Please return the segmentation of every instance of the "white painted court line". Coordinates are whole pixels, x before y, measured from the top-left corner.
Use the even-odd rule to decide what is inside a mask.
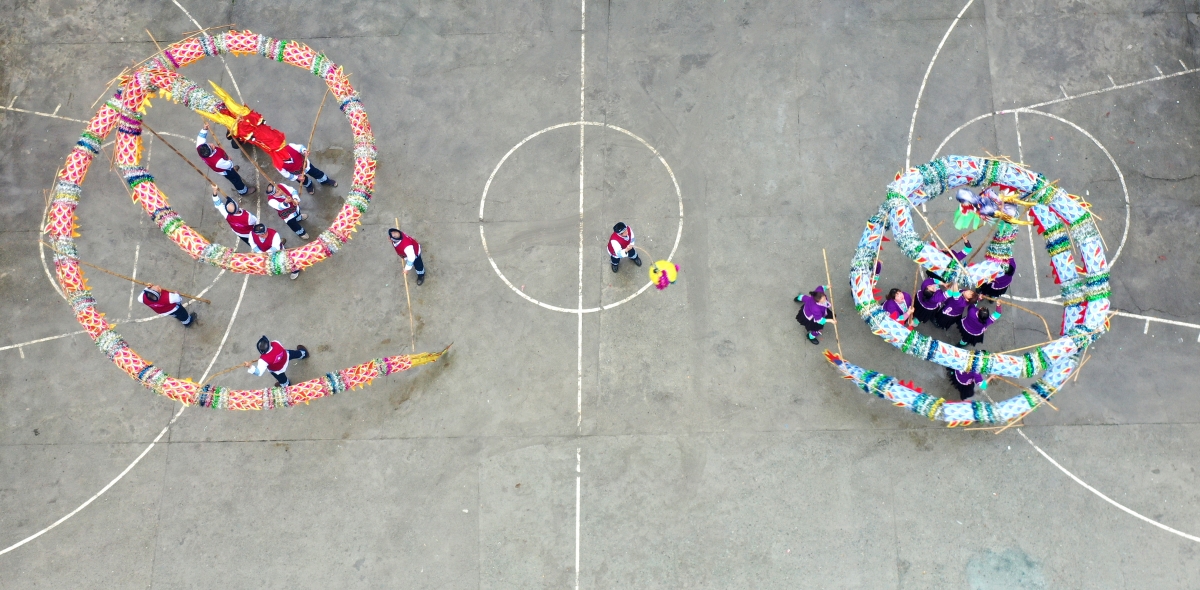
[[[586,0],[581,0],[580,98],[579,137],[579,235],[578,268],[577,331],[577,433],[582,434],[582,367],[583,319],[584,213],[585,157],[585,123],[586,53]],[[581,531],[581,448],[577,448],[575,523],[575,562],[574,566],[575,590],[579,590],[581,555],[580,541]],[[484,226],[481,222],[481,233]]]
[[[1121,85],[1114,85],[1109,88],[1084,93],[1071,97],[1056,99],[1019,108],[980,115],[956,129],[950,136],[951,137],[963,128],[972,123],[987,117],[1012,112],[1015,118],[1019,116],[1019,112],[1032,112],[1050,117],[1047,113],[1038,112],[1031,110],[1041,107],[1099,94],[1106,92],[1140,85],[1146,83],[1192,73],[1200,69],[1188,69],[1181,59],[1180,64],[1186,69],[1180,72]],[[1200,542],[1200,538],[1181,532],[1143,516],[1112,500],[1067,470],[1035,444],[1018,427],[1017,432],[1043,457],[1078,484],[1125,512],[1162,529],[1190,540]],[[1128,235],[1129,219],[1129,198],[1123,175],[1110,154],[1096,139],[1087,133],[1083,133],[1091,139],[1101,148],[1108,157],[1120,176],[1126,200],[1126,222],[1121,244],[1118,250],[1118,256]],[[914,108],[906,152],[906,169],[911,166],[909,158],[911,152],[913,129],[920,103],[920,97],[925,85],[924,80]],[[957,17],[947,31],[930,61],[925,77],[927,80],[943,44],[957,23]],[[1125,315],[1129,317],[1138,317],[1147,320],[1147,329],[1150,321],[1158,321],[1171,324],[1193,326],[1200,329],[1200,325],[1196,325],[1121,312],[1116,315]],[[1051,303],[1058,303],[1051,298],[1045,299],[1040,298],[1040,288],[1038,288],[1039,294],[1038,302]],[[959,14],[960,17],[974,0],[969,0]],[[949,136],[938,148],[934,153],[934,158],[949,139]],[[1018,143],[1019,158],[1023,161],[1020,143]],[[1073,123],[1066,122],[1082,132],[1082,129]],[[1027,299],[1013,297],[1013,299],[1029,301]],[[1117,256],[1109,264],[1115,263]],[[1018,142],[1020,142],[1020,136],[1018,130]],[[1034,265],[1036,270],[1036,258]],[[1110,75],[1110,82],[1113,82]]]
[[[221,61],[235,89],[235,92],[238,94],[239,102],[245,103],[238,84],[231,71],[223,55],[216,55]],[[203,31],[204,27],[176,0],[171,0],[187,17],[199,30]]]
[[[129,321],[132,316],[132,311],[137,283],[130,282],[130,291],[128,303],[127,317],[126,320]],[[135,248],[135,258],[131,278],[136,279],[137,275],[138,262],[140,257],[140,242],[138,242]]]
[[[906,151],[906,155],[905,170],[911,167],[911,150],[916,118],[926,85],[936,60],[946,41],[967,9],[971,6],[974,0],[968,0],[953,21],[947,30],[939,43],[927,68],[918,91],[911,120]]]
[[[1116,85],[1106,88],[1100,89],[1062,98],[1055,99],[1020,107],[1021,110],[1029,109],[1033,109],[1105,93],[1111,91],[1124,89],[1193,73],[1200,71],[1200,69],[1187,69],[1175,73],[1162,75],[1124,84]],[[997,114],[1003,114],[1012,110],[1008,110],[997,111]]]
[[[579,209],[578,284],[577,319],[577,430],[581,432],[582,414],[582,382],[583,308],[584,232],[584,196],[585,174],[585,121],[586,55],[586,0],[581,0],[581,35],[580,68],[579,171]],[[578,541],[576,547],[577,558],[576,569],[576,584],[578,588]]]
[[[581,513],[581,448],[577,448],[576,483],[575,529],[575,589],[579,590],[580,562]]]
[[[1127,185],[1122,171],[1116,161],[1108,150],[1097,138],[1077,124],[1062,117],[1035,109],[1031,107],[1022,107],[1020,108],[997,111],[983,114],[973,118],[952,131],[936,148],[931,158],[936,158],[948,142],[966,127],[987,117],[993,117],[1004,114],[1013,114],[1015,118],[1020,113],[1033,114],[1053,119],[1072,127],[1090,140],[1103,152],[1118,175],[1125,203],[1125,222],[1120,243],[1113,257],[1109,262],[1110,269],[1116,263],[1124,249],[1129,235],[1129,224],[1131,216],[1131,201]]]
[[[10,552],[43,535],[77,514],[101,496],[117,483],[137,465],[162,438],[187,406],[181,406],[179,410],[148,446],[119,474],[99,491],[76,508],[47,527],[0,551],[0,555]]]
[[[8,106],[0,106],[0,110],[15,112],[45,117],[85,124],[89,121],[56,115],[58,110],[57,107],[53,113],[48,113],[12,107],[12,103],[18,98],[15,95]],[[174,133],[162,131],[159,135],[174,137],[181,139],[192,139],[185,136]]]
[[[47,527],[0,551],[0,555],[7,553],[41,536],[77,514],[105,493],[135,467],[154,447],[158,443],[188,406],[181,404],[180,408],[150,444],[119,474],[99,491],[75,509]],[[200,380],[204,382],[224,347],[243,300],[250,275],[246,274],[238,298],[221,342]],[[261,212],[261,191],[256,208],[256,216]],[[150,318],[145,318],[137,321],[147,321],[166,316],[154,316]],[[214,280],[213,284],[224,273],[223,269]],[[193,22],[199,28],[204,29],[193,18]],[[199,296],[213,286],[211,283]],[[178,3],[172,0],[182,10]],[[234,250],[238,247],[235,243]]]
[[[1200,537],[1185,533],[1151,519],[1121,504],[1110,498],[1081,479],[1065,468],[1034,443],[1020,428],[1016,428],[1017,432],[1045,459],[1078,484],[1105,501],[1128,514],[1145,522],[1171,533],[1195,542],[1200,542]]]
[[[1027,230],[1026,233],[1029,241],[1031,258],[1031,269],[1035,269],[1032,273],[1035,289],[1035,296],[1039,299],[1042,297],[1040,289],[1040,279],[1037,267],[1036,248],[1033,237],[1033,232]],[[1019,113],[1014,113],[1014,125],[1016,133],[1018,152],[1018,161],[1024,163],[1022,139],[1020,130]]]
[[[578,307],[570,308],[557,306],[540,301],[530,296],[514,285],[498,267],[490,252],[484,229],[486,200],[491,185],[498,171],[513,153],[529,141],[549,131],[576,125],[601,127],[620,132],[636,140],[652,152],[665,169],[672,181],[678,202],[679,218],[675,240],[667,260],[672,260],[681,240],[684,212],[681,189],[673,170],[659,151],[642,138],[623,128],[612,124],[588,121],[575,121],[554,125],[538,131],[524,138],[504,155],[489,176],[482,194],[479,214],[481,241],[488,260],[494,271],[511,290],[522,298],[543,308],[559,312],[574,314],[580,313]],[[631,300],[646,291],[653,284],[647,281],[639,290],[621,300],[598,307],[584,308],[581,313],[593,313],[614,308]]]

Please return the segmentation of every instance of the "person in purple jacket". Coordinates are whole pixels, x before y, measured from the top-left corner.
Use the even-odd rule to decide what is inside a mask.
[[[956,284],[952,283],[948,287],[946,293],[947,298],[944,302],[940,311],[933,319],[933,323],[939,328],[945,330],[957,325],[967,308],[977,300],[978,296],[973,290],[965,289],[959,292]]]
[[[921,285],[916,297],[916,304],[914,308],[914,325],[924,322],[930,322],[935,319],[947,297],[941,286],[940,282],[932,278],[927,278]]]
[[[998,298],[1005,294],[1012,282],[1015,274],[1016,264],[1015,258],[1010,258],[1007,269],[1004,273],[993,280],[981,286],[979,292],[983,295],[992,298]]]
[[[987,381],[980,373],[974,372],[967,372],[948,369],[947,370],[951,383],[959,393],[961,401],[966,401],[975,395],[975,386],[978,385],[981,390],[986,390],[987,386]]]
[[[984,342],[984,335],[989,326],[1001,316],[1001,306],[998,302],[996,312],[992,312],[985,306],[974,302],[964,313],[959,323],[959,329],[962,336],[958,346],[975,346]]]
[[[908,324],[914,313],[914,308],[912,304],[912,297],[907,293],[898,288],[893,288],[888,293],[887,298],[883,304],[883,308],[889,315],[894,320],[904,324]]]
[[[801,303],[801,308],[796,317],[797,321],[804,326],[807,331],[807,338],[814,345],[820,344],[818,338],[821,334],[822,327],[827,323],[837,324],[826,293],[826,287],[820,285],[810,293],[797,296],[795,300]]]

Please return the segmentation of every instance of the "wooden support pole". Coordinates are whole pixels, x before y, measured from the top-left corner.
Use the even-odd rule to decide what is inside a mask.
[[[325,103],[330,91],[327,87],[312,125],[308,142],[305,146],[304,160],[301,174],[306,174],[308,169],[309,159],[309,155],[312,150],[312,142],[315,135],[315,130]]]
[[[835,334],[835,340],[837,345],[839,357],[842,357],[842,349],[840,345],[840,335],[838,330],[836,310],[834,306],[833,291],[828,265],[826,250],[822,249],[827,281],[826,285],[830,288],[826,294],[830,301],[830,308],[834,315],[833,319]]]
[[[1010,299],[1006,300],[1002,300],[980,294],[980,297],[999,304],[1008,305],[1031,314],[1037,317],[1042,321],[1047,337],[1053,341],[1054,337],[1049,329],[1048,324],[1042,315],[1016,303]],[[1031,347],[1025,347],[1017,350],[1024,350]],[[1042,346],[1040,344],[1035,346]]]
[[[147,124],[143,122],[143,127],[148,130],[158,139],[162,142],[189,165],[194,170],[204,178],[210,185],[215,186],[222,195],[229,196],[218,186],[210,180],[206,173],[202,171],[189,159],[154,130]]]
[[[410,292],[407,280],[407,273],[406,268],[401,271],[405,288],[408,308],[408,312],[410,323],[410,329],[411,349],[414,354],[415,352],[415,331]],[[400,229],[398,217],[394,219],[396,229]]]
[[[105,268],[76,258],[79,263],[100,271],[134,283],[149,287],[158,286],[151,283],[144,282],[115,272]],[[203,302],[206,304],[211,304],[211,300],[187,294],[180,291],[174,291],[183,297]],[[40,240],[38,241],[60,256],[64,254],[51,245]]]

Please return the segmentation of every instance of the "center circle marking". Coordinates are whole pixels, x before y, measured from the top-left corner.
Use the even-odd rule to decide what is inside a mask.
[[[592,313],[614,308],[631,300],[646,291],[653,283],[649,281],[634,293],[618,301],[597,307],[587,308],[566,308],[546,303],[530,296],[515,286],[498,267],[489,250],[484,227],[486,199],[492,183],[496,175],[510,156],[529,141],[547,132],[570,126],[593,126],[607,128],[624,134],[636,140],[649,149],[664,167],[673,184],[678,202],[679,218],[675,240],[667,260],[672,260],[681,239],[684,213],[680,186],[671,168],[659,151],[639,136],[621,127],[605,123],[588,121],[576,121],[554,125],[538,131],[526,137],[514,146],[502,157],[489,176],[482,193],[479,214],[481,242],[490,265],[502,281],[514,292],[526,300],[546,309],[567,313]]]

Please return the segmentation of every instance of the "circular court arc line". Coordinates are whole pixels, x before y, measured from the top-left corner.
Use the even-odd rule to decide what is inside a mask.
[[[1125,222],[1122,237],[1116,252],[1109,264],[1110,268],[1118,260],[1127,242],[1131,215],[1131,202],[1125,178],[1115,159],[1107,149],[1097,138],[1077,124],[1060,116],[1025,107],[1014,109],[997,111],[980,115],[962,124],[948,135],[935,150],[932,156],[935,159],[949,141],[965,128],[985,118],[1008,114],[1029,113],[1049,118],[1058,121],[1071,127],[1092,141],[1108,159],[1117,174],[1123,191],[1125,208]]]
[[[538,131],[526,137],[514,146],[502,157],[489,176],[482,193],[479,214],[480,232],[481,240],[485,253],[492,268],[502,281],[513,291],[526,300],[546,309],[566,313],[592,313],[613,308],[629,301],[646,291],[654,283],[648,282],[634,293],[618,301],[597,307],[587,308],[565,308],[540,301],[528,295],[514,285],[498,267],[489,250],[484,228],[486,199],[495,176],[510,156],[529,141],[547,132],[570,126],[593,126],[611,129],[622,133],[636,140],[648,149],[656,157],[666,170],[673,184],[678,202],[679,218],[675,240],[667,260],[671,260],[675,254],[681,239],[684,214],[682,196],[680,186],[672,169],[660,152],[641,137],[621,127],[606,123],[586,121],[576,121],[554,125]]]
[[[1142,515],[1112,500],[1067,470],[1041,449],[1018,428],[1017,432],[1046,459],[1074,481],[1092,493],[1125,512],[1168,532],[1192,541],[1200,542],[1200,538],[1174,529]],[[1042,112],[1029,109],[1015,109],[1011,111],[998,111],[977,116],[954,131],[942,143],[932,157],[936,157],[946,142],[965,127],[986,117],[1016,111],[1028,111],[1058,119],[1069,124],[1089,137],[1099,145],[1097,140],[1077,125],[1059,117]],[[942,44],[954,29],[960,17],[975,0],[968,0],[959,15],[951,24],[943,38]],[[934,52],[926,72],[926,78],[932,70],[943,45],[939,44],[938,49]],[[923,92],[924,80],[915,105],[912,119],[914,127]],[[907,150],[911,155],[912,134],[910,130]],[[1123,247],[1128,228],[1128,222],[1121,246],[1118,250],[1118,255]],[[1113,163],[1115,168],[1115,161],[1101,145],[1101,148]],[[1118,259],[1115,255],[1109,263],[1110,267]],[[1124,187],[1124,179],[1118,167],[1118,171]],[[1128,221],[1128,195],[1126,191]]]

